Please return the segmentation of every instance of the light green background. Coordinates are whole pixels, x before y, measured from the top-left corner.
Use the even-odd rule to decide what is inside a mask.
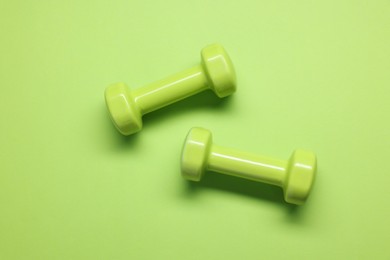
[[[0,7],[0,259],[368,259],[390,259],[389,191],[390,179],[390,0],[300,1],[10,1],[2,0]],[[216,143],[256,153],[287,159],[293,150],[300,147],[316,151],[319,161],[318,178],[307,204],[301,207],[293,207],[283,202],[281,189],[211,173],[200,183],[189,183],[181,179],[179,167],[180,152],[186,134],[192,125],[206,127],[214,133]],[[120,136],[109,120],[102,97],[105,87],[112,82],[123,81],[135,88],[197,64],[200,60],[199,49],[212,42],[220,42],[226,47],[235,65],[239,82],[237,94],[221,101],[210,92],[203,93],[144,117],[144,129],[137,135],[127,138]]]

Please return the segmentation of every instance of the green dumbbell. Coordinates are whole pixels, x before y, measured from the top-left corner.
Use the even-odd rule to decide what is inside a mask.
[[[212,143],[212,135],[210,131],[202,128],[192,128],[188,134],[183,149],[181,161],[181,168],[183,177],[192,181],[199,181],[207,170],[274,185],[282,187],[284,191],[284,198],[289,203],[300,205],[304,203],[309,195],[315,178],[316,168],[316,156],[311,152],[303,150],[295,150],[288,161],[279,160],[219,146]]]
[[[106,104],[113,122],[118,130],[124,135],[129,135],[137,132],[142,129],[142,116],[153,111],[195,94],[208,89],[212,89],[216,94],[220,98],[228,96],[235,92],[236,88],[236,78],[234,68],[228,55],[222,46],[217,44],[213,44],[202,49],[201,54],[202,61],[200,65],[194,67],[176,74],[167,78],[137,89],[132,91],[123,83],[116,83],[106,88],[105,95]]]

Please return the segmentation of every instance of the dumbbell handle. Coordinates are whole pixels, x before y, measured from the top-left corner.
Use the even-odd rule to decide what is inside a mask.
[[[208,170],[230,175],[255,181],[262,182],[278,186],[282,186],[285,179],[287,166],[287,161],[270,158],[261,156],[216,145],[212,145],[208,160]]]
[[[171,76],[140,88],[134,90],[133,94],[135,101],[139,108],[142,115],[149,113],[153,111],[200,92],[208,88],[208,85],[206,76],[201,65],[199,65],[175,74]]]

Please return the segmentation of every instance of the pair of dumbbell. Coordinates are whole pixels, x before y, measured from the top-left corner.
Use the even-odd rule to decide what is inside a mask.
[[[183,177],[189,180],[196,181],[200,180],[204,172],[208,170],[275,185],[283,187],[285,200],[290,203],[301,204],[307,199],[314,181],[316,169],[316,157],[312,152],[301,150],[296,150],[287,162],[213,145],[211,132],[205,129],[196,127],[191,129],[187,136],[182,153],[181,166]],[[202,63],[199,65],[138,89],[132,91],[123,83],[118,83],[108,86],[105,92],[105,98],[111,119],[118,130],[124,135],[130,135],[142,130],[142,116],[153,111],[200,92],[209,89],[213,90],[219,98],[228,96],[236,91],[236,78],[234,68],[228,55],[221,45],[215,44],[203,48],[201,52]]]

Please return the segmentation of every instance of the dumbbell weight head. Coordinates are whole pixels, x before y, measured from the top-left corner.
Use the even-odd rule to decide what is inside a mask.
[[[200,181],[207,168],[208,160],[211,148],[213,144],[212,136],[211,132],[204,129],[195,127],[191,129],[186,138],[182,151],[181,165],[183,178],[193,181]]]
[[[311,152],[298,149],[300,150],[295,150],[288,161],[288,165],[286,171],[287,175],[285,180],[283,184],[284,196],[285,200],[290,203],[297,204],[301,204],[305,202],[312,188],[315,179],[317,164],[315,155]]]
[[[208,79],[209,86],[215,93],[219,98],[225,97],[230,95],[236,91],[236,76],[234,68],[230,58],[223,47],[218,44],[213,44],[206,47],[202,49],[201,54],[202,62],[202,66],[206,75]]]
[[[140,131],[142,128],[142,116],[133,96],[128,86],[124,83],[115,83],[106,88],[105,93],[105,99],[106,103],[111,119],[115,126],[122,134],[126,135]]]

